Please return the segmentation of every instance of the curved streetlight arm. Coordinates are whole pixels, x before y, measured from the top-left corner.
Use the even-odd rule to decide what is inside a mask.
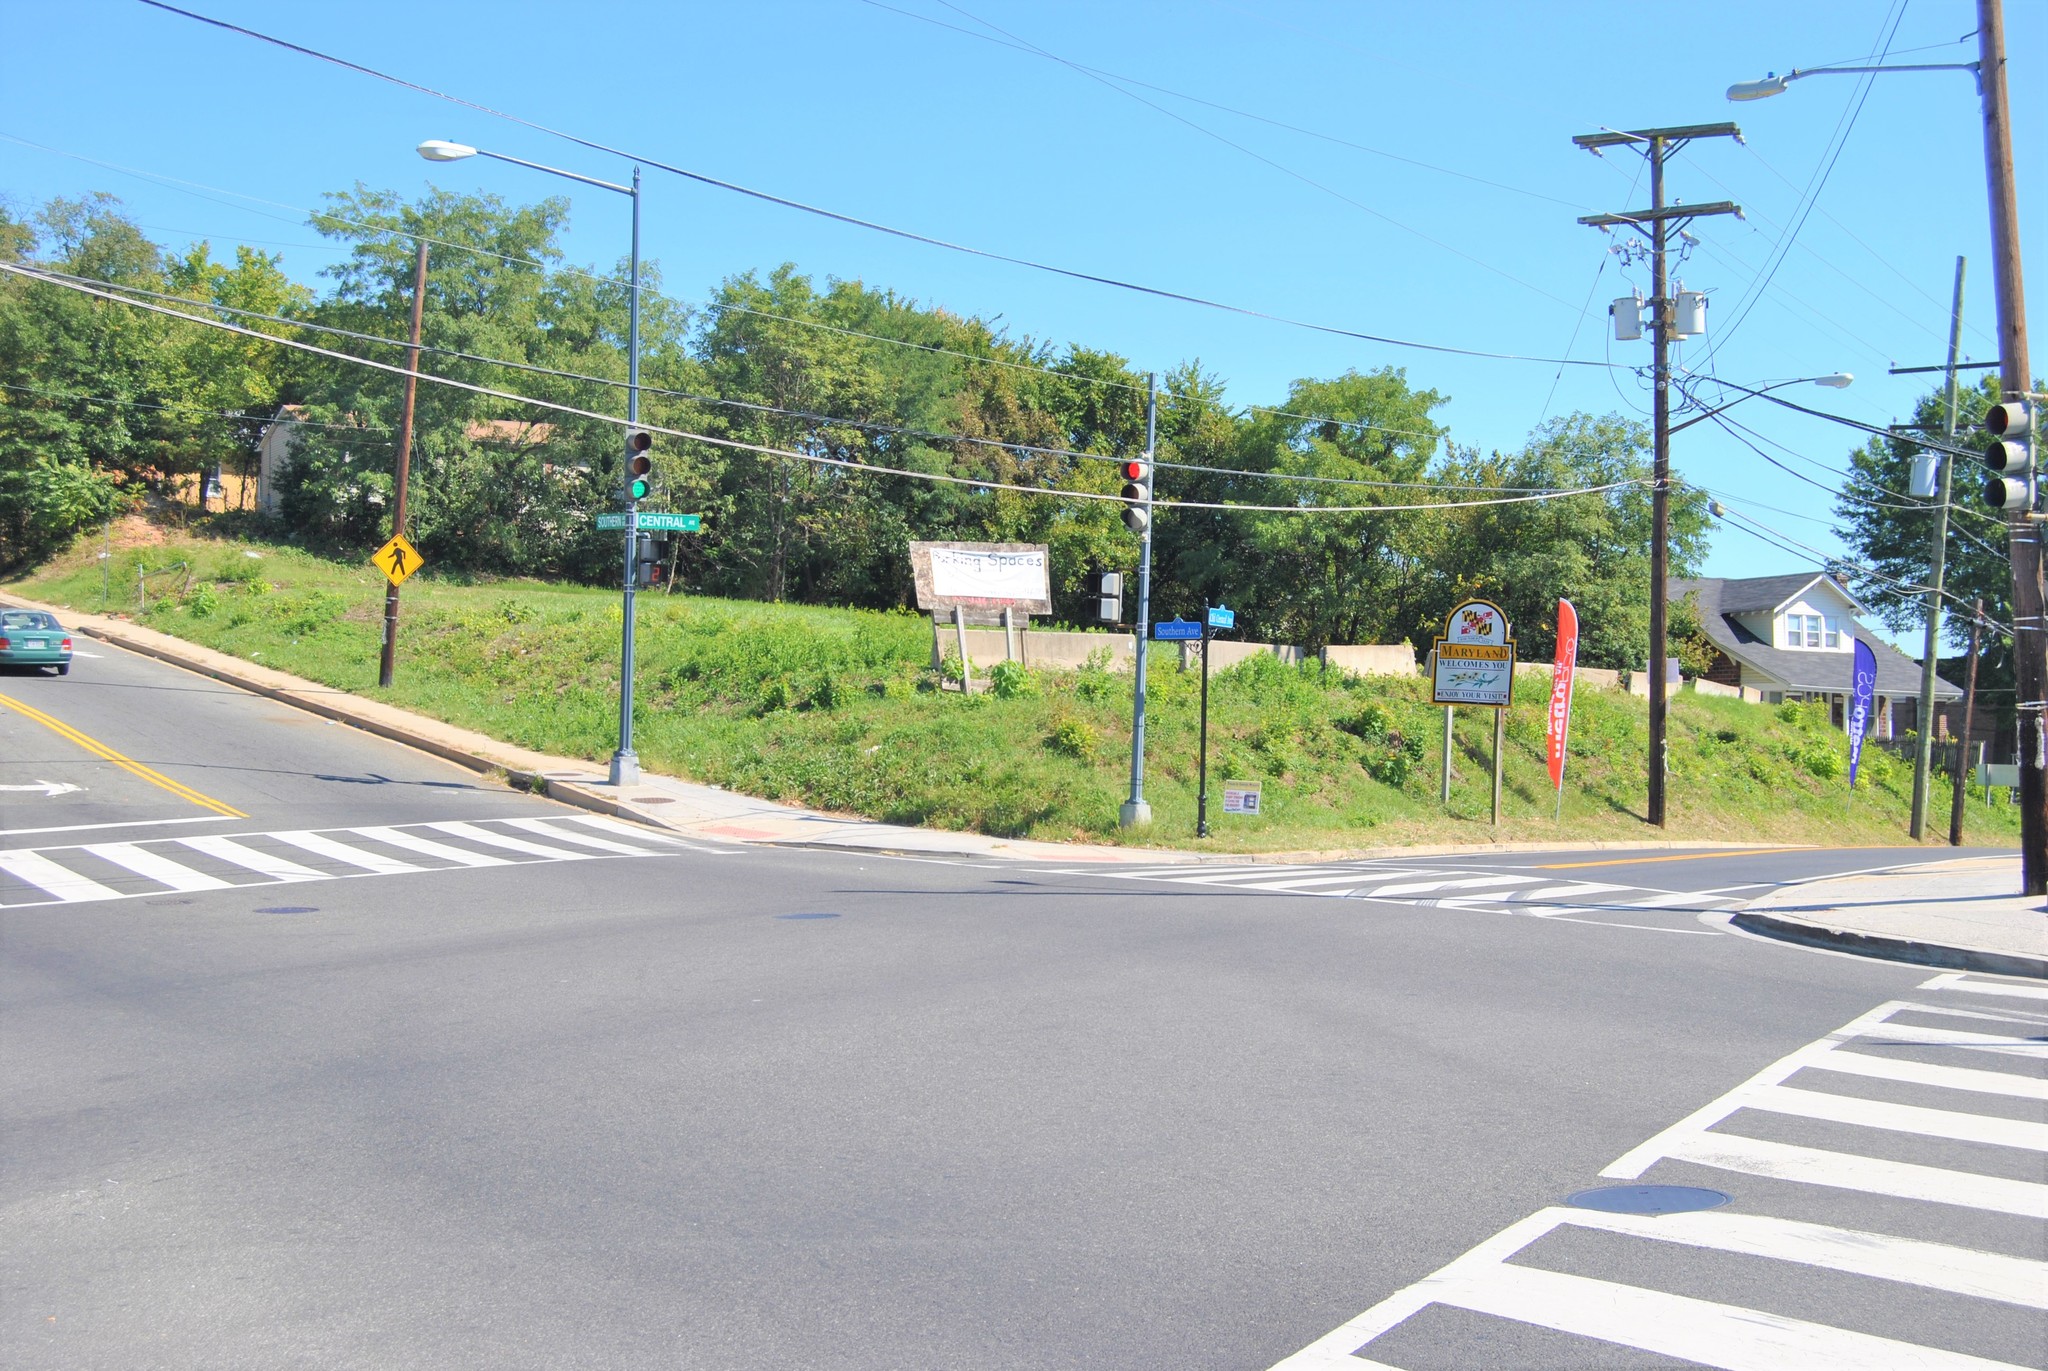
[[[1727,403],[1706,411],[1671,427],[1670,432],[1674,434],[1721,413],[1748,399],[1788,386],[1811,383],[1837,389],[1845,388],[1854,380],[1850,373],[1839,372],[1821,376],[1791,379],[1750,390],[1737,386],[1736,389],[1745,389],[1745,393]],[[1735,385],[1724,381],[1724,385]]]
[[[1981,88],[1981,66],[1978,62],[1940,64],[1903,64],[1836,66],[1792,70],[1782,76],[1772,74],[1758,81],[1736,83],[1727,89],[1727,98],[1732,101],[1756,100],[1783,93],[1790,82],[1816,75],[1930,71],[1967,71],[1977,77]]]
[[[530,169],[538,170],[579,182],[631,196],[637,194],[634,188],[577,173],[563,169],[481,149],[477,149],[475,154]]]

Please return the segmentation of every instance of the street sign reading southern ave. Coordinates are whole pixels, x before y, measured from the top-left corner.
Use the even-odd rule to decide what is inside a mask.
[[[372,555],[371,561],[387,578],[393,587],[397,587],[423,564],[423,559],[416,548],[402,534],[395,534]]]
[[[1202,635],[1202,625],[1194,622],[1176,619],[1169,621],[1157,622],[1152,626],[1155,640],[1177,641],[1184,640],[1198,640]]]
[[[637,529],[643,532],[697,532],[701,530],[701,515],[658,512],[640,512],[637,517]],[[623,513],[597,513],[595,523],[598,530],[624,530],[627,516]]]

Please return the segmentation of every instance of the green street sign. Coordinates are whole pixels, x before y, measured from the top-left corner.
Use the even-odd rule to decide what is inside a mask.
[[[644,532],[701,532],[701,515],[658,512],[640,512],[637,517],[637,529]],[[625,513],[601,513],[596,516],[596,527],[600,530],[623,530],[628,522]]]

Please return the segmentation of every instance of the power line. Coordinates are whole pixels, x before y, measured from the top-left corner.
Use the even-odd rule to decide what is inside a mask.
[[[1167,300],[1327,335],[1401,348],[1481,359],[1596,367],[1603,363],[1475,349],[1417,341],[1298,319],[1248,307],[958,243],[763,191],[560,130],[252,29],[187,10],[160,0],[137,0],[144,5],[263,42],[554,137],[588,149],[624,158],[695,182],[832,221],[932,247],[1163,300]]]
[[[1804,208],[1795,206],[1794,214],[1775,249],[1775,258],[1767,258],[1765,271],[1745,292],[1737,317],[1726,329],[1721,330],[1709,349],[1708,360],[1732,338],[1770,286],[1806,221],[1811,215],[1875,85],[1876,72],[1863,76],[1862,88],[1838,125],[1832,148],[1803,197]],[[1880,41],[1870,60],[1874,63],[1881,63],[1903,21],[1909,0],[1897,0],[1896,16],[1892,16],[1889,31],[1880,25]]]
[[[1241,154],[1451,254],[1569,309],[1569,302],[1482,259],[1472,255],[1345,194],[1324,183],[1123,87],[1113,78],[1051,52],[969,12],[948,0],[937,2],[1011,40],[1011,45],[1081,74]]]
[[[866,5],[996,46],[1060,62],[1078,71],[1149,90],[1177,99],[1363,153],[1514,194],[1578,210],[1589,208],[1571,201],[1367,145],[1114,72],[1059,58],[1023,41],[1009,41],[874,0],[860,0]]]
[[[1716,423],[1763,460],[1799,480],[1824,491],[1840,501],[1875,509],[1917,513],[1935,513],[1940,506],[1909,496],[1901,496],[1912,503],[1890,503],[1863,498],[1845,490],[1833,488],[1793,470],[1775,459],[1744,437],[1743,432],[1770,442],[1789,454],[1797,456],[1788,448],[1720,415],[1714,415]],[[1958,523],[1951,522],[1949,529],[1954,536],[1973,545],[1997,561],[2009,562],[2008,553],[1973,534]],[[1845,476],[1883,494],[1900,495],[1853,472],[1840,472]],[[1951,504],[1950,512],[1989,518],[1963,506]],[[1835,470],[1814,462],[1824,470]]]
[[[268,313],[37,267],[37,278],[108,289],[214,312],[279,324],[378,345],[419,350],[424,353],[622,390],[632,384],[628,381],[423,343],[419,344],[315,321]],[[992,447],[1009,451],[1098,462],[1123,461],[1115,455],[1035,445],[1012,440],[949,433],[689,392],[642,383],[642,393],[920,439]],[[1396,482],[1273,471],[1262,471],[1159,460],[1152,464],[1169,469],[1246,478],[1371,488],[1461,491],[1492,489],[1525,493],[1556,489],[1551,487],[1478,487],[1437,482]],[[204,317],[178,311],[178,316],[205,322]]]
[[[239,411],[174,406],[88,395],[53,392],[1,382],[0,387],[46,399],[186,414],[202,414],[265,424],[287,423],[299,426],[354,432],[390,432],[387,426],[361,424],[329,424],[280,416],[268,418]]]
[[[138,169],[37,143],[0,131],[1,140],[166,185],[211,200],[202,190],[292,211],[313,220],[343,225],[370,235],[386,236],[452,249],[503,262],[622,287],[629,285],[625,278],[500,252],[484,247],[351,218],[326,210],[301,207],[242,192]],[[800,327],[1006,369],[1049,376],[1064,381],[1143,394],[1145,386],[1045,365],[1012,360],[858,330],[712,299],[696,304],[642,284],[642,295],[666,301],[687,312],[699,309],[768,319]],[[1306,414],[1250,404],[1241,407],[1246,411],[1395,435],[1433,438],[1441,435],[1434,431],[1392,428],[1367,421]],[[324,245],[295,245],[323,251],[341,251]],[[1168,395],[1168,403],[1179,404],[1184,397]],[[299,222],[274,215],[263,215],[284,222]]]
[[[1750,516],[1730,512],[1724,512],[1723,519],[1737,528],[1786,551],[1818,557],[1827,565],[1843,567],[1906,594],[1923,595],[1930,588],[1887,575],[1872,567],[1817,549]],[[1942,597],[1961,605],[1968,605],[1972,602],[1943,588]],[[1985,621],[2009,636],[2012,628],[1987,616]]]
[[[108,301],[397,376],[414,376],[431,384],[620,427],[629,423],[620,417],[408,369],[269,334],[49,276],[14,264],[0,262],[0,272],[46,283]],[[693,442],[827,467],[973,488],[1126,504],[1121,495],[1018,485],[983,479],[881,466],[777,448],[642,422],[632,427]],[[1428,512],[1545,501],[1639,487],[1646,482],[1632,479],[1581,488],[1471,501],[1447,501],[1408,505],[1253,505],[1231,502],[1160,500],[1158,506],[1258,513],[1318,514]]]

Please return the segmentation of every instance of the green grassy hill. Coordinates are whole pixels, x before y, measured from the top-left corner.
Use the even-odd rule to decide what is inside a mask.
[[[1114,819],[1127,790],[1130,676],[1093,668],[1061,673],[1003,672],[995,690],[963,697],[930,669],[930,627],[917,615],[795,607],[652,593],[640,597],[635,743],[645,768],[767,797],[895,821],[1016,836],[1267,851],[1525,840],[1631,840],[1659,836],[1644,824],[1646,702],[1615,691],[1581,689],[1576,704],[1561,825],[1543,755],[1547,678],[1522,679],[1508,717],[1503,824],[1490,825],[1490,715],[1458,711],[1450,805],[1438,803],[1443,718],[1419,678],[1361,677],[1255,658],[1211,680],[1211,840],[1195,839],[1198,674],[1177,670],[1177,651],[1154,649],[1146,788],[1157,822],[1142,836],[1119,834]],[[396,686],[376,688],[384,581],[370,566],[337,564],[277,545],[161,534],[137,526],[152,542],[115,549],[103,568],[96,539],[10,585],[18,592],[79,610],[130,613],[151,628],[546,752],[602,760],[615,744],[620,610],[616,591],[516,582],[454,583],[423,573],[406,584]],[[1763,706],[1684,693],[1673,700],[1669,838],[1851,845],[1906,843],[1910,764],[1870,746],[1853,798],[1846,787],[1847,741],[1816,708]],[[2016,844],[2016,809],[1971,805],[1967,837],[1975,844]],[[1220,815],[1222,779],[1262,780],[1266,812],[1254,819]],[[182,561],[192,578],[152,577],[149,609],[136,613],[137,571]],[[1949,787],[1935,782],[1932,825],[1945,837]]]

